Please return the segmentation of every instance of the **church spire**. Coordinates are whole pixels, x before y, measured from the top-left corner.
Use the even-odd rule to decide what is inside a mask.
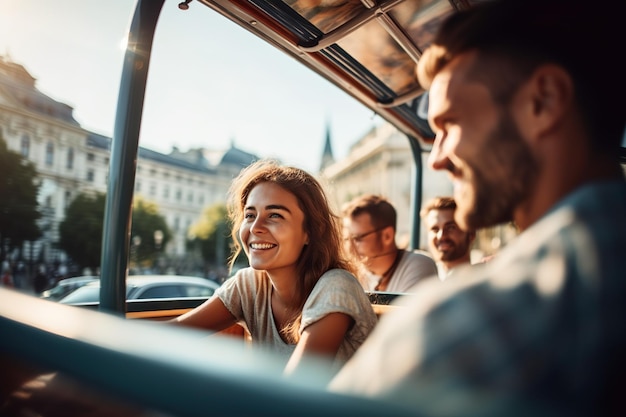
[[[331,143],[330,123],[328,121],[326,124],[326,131],[324,149],[322,155],[320,167],[319,171],[321,172],[327,167],[335,162],[332,150]]]

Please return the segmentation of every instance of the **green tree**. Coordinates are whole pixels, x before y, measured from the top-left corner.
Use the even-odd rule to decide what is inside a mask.
[[[60,238],[59,243],[60,248],[66,252],[81,268],[95,268],[99,266],[101,254],[104,216],[106,197],[104,193],[97,193],[93,194],[80,194],[71,202],[66,211],[65,219],[61,223],[59,227]]]
[[[218,203],[205,209],[199,221],[191,226],[189,231],[190,237],[188,241],[188,247],[198,248],[205,263],[218,267],[225,266],[228,257],[231,251],[231,242],[229,222],[227,216],[227,210],[224,204]]]
[[[157,205],[140,197],[135,197],[133,204],[131,236],[131,261],[135,261],[141,263],[156,260],[163,249],[171,239],[171,233],[163,216],[159,214],[159,210]]]
[[[0,261],[6,257],[5,249],[21,248],[24,241],[32,241],[41,237],[41,232],[36,221],[42,216],[38,210],[37,196],[39,189],[38,178],[35,166],[18,153],[9,150],[4,140],[0,135]]]

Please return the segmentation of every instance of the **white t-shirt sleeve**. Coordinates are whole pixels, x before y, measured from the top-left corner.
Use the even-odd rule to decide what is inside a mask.
[[[413,286],[423,279],[438,275],[436,264],[430,256],[421,253],[409,252],[405,252],[403,258],[400,263],[388,285],[387,292],[395,292],[400,293],[411,292]]]

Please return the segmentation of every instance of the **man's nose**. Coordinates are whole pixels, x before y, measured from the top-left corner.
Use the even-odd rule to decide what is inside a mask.
[[[447,169],[450,163],[447,156],[442,147],[440,138],[436,138],[428,158],[428,164],[430,168],[434,170],[438,170]]]

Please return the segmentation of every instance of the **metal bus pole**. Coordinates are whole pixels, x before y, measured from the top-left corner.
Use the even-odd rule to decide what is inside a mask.
[[[138,0],[136,6],[129,32],[120,85],[111,151],[108,187],[105,210],[101,258],[101,279],[100,310],[125,316],[126,311],[125,282],[128,264],[132,207],[139,138],[146,84],[155,27],[165,0]]]

